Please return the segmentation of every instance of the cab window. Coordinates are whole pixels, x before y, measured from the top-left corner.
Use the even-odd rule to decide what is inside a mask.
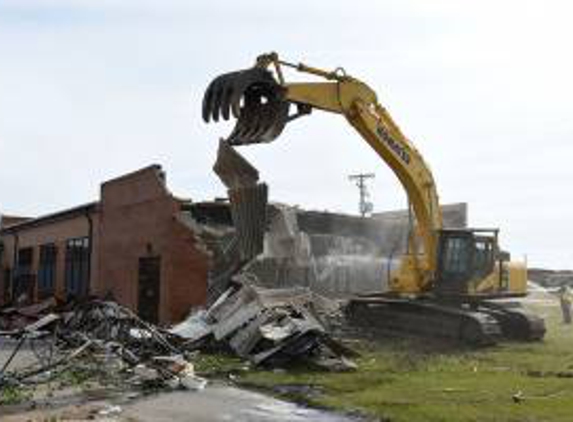
[[[459,237],[449,237],[445,239],[442,251],[442,272],[446,275],[457,278],[466,274],[471,270],[470,266],[472,251],[471,237],[461,236]]]

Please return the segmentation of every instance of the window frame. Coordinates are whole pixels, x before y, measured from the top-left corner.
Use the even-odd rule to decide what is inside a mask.
[[[47,296],[52,295],[55,291],[55,287],[57,276],[57,266],[58,249],[56,243],[50,242],[39,245],[39,257],[37,275],[37,283],[38,295],[43,296]]]
[[[86,236],[67,239],[65,246],[65,286],[66,296],[81,297],[87,296],[89,292],[90,274],[90,238]]]

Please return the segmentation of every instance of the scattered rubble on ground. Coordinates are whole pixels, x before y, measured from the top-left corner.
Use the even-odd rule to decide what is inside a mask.
[[[76,305],[56,308],[55,302],[42,308],[42,312],[36,313],[36,321],[20,328],[2,332],[1,343],[11,341],[14,346],[0,370],[0,391],[9,388],[31,387],[50,383],[65,377],[70,373],[83,373],[94,381],[124,390],[138,389],[142,390],[162,388],[182,388],[195,390],[204,388],[207,381],[195,375],[193,366],[181,344],[181,338],[142,320],[128,309],[114,302],[94,299]],[[35,359],[23,366],[12,369],[11,365],[14,359],[25,346],[32,350]],[[0,319],[6,320],[2,312]]]
[[[337,302],[318,296],[306,288],[270,289],[255,287],[244,275],[236,278],[230,287],[207,309],[195,313],[169,330],[158,327],[142,320],[130,310],[114,302],[95,299],[73,305],[43,304],[28,325],[3,331],[0,342],[11,341],[13,347],[0,370],[0,390],[12,388],[32,388],[51,383],[72,373],[119,391],[144,391],[160,389],[178,389],[199,390],[204,388],[208,381],[196,375],[192,361],[194,354],[218,349],[230,352],[260,367],[283,367],[291,363],[304,361],[327,369],[340,371],[356,369],[348,357],[354,354],[329,336],[329,332],[338,324],[341,313]],[[34,359],[26,365],[13,367],[13,360],[26,346],[33,351]],[[12,315],[20,311],[12,309],[7,314],[0,312],[0,320],[13,324]]]
[[[354,354],[329,336],[328,331],[342,316],[338,303],[316,295],[306,288],[268,289],[257,287],[244,282],[230,288],[207,310],[192,315],[184,321],[171,329],[171,333],[177,334],[187,339],[186,346],[192,349],[202,349],[225,348],[257,365],[268,366],[281,366],[297,361],[304,360],[336,370],[353,369],[353,364],[347,359]]]

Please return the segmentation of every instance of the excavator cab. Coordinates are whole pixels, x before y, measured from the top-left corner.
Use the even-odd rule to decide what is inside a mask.
[[[437,272],[435,282],[436,293],[443,295],[465,296],[475,291],[475,283],[486,278],[494,272],[496,262],[498,259],[497,230],[479,229],[441,229],[439,235],[438,258]]]

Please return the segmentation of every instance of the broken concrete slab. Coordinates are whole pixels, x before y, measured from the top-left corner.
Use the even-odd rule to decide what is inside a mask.
[[[206,313],[203,309],[195,313],[190,315],[184,320],[170,329],[170,332],[175,335],[179,336],[191,341],[198,341],[211,334],[212,334],[213,330],[212,326],[207,323],[206,318]]]
[[[229,314],[217,323],[213,331],[214,336],[216,340],[221,340],[227,337],[238,329],[244,326],[249,321],[256,317],[263,309],[257,302],[250,302],[240,307],[234,312]]]
[[[304,288],[280,289],[265,289],[248,284],[243,280],[243,284],[229,288],[210,309],[189,318],[179,326],[196,324],[198,328],[188,330],[189,339],[199,330],[210,331],[213,341],[224,344],[239,356],[250,360],[258,365],[281,365],[302,359],[309,359],[318,354],[324,354],[325,358],[337,359],[346,349],[342,346],[338,347],[334,346],[337,342],[331,338],[321,320],[330,318],[337,305],[333,303],[328,303],[327,299],[316,300],[317,295]],[[177,331],[185,337],[186,333],[179,328]],[[205,325],[209,326],[209,330],[204,330]]]

